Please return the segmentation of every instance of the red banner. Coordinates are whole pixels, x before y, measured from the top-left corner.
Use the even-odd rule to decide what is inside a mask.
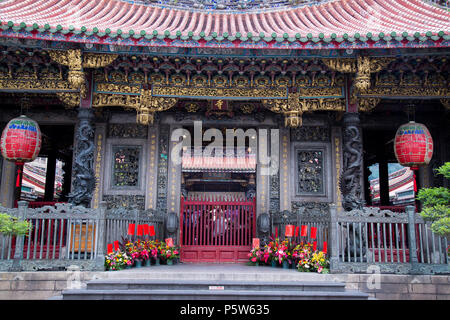
[[[302,225],[301,228],[301,235],[302,237],[306,237],[307,235],[307,228],[309,228],[305,225]]]
[[[172,238],[168,238],[166,239],[165,240],[166,244],[168,247],[172,247],[174,246],[173,241],[173,239]]]
[[[117,241],[114,241],[114,251],[118,251],[119,249],[119,241],[115,240]]]
[[[286,225],[285,230],[285,236],[288,237],[293,237],[294,235],[294,226],[292,225]]]
[[[135,224],[128,224],[128,230],[127,234],[130,235],[134,235],[135,233]]]
[[[298,237],[299,235],[299,226],[296,226],[295,235],[295,237]]]
[[[108,244],[107,247],[107,252],[108,254],[113,253],[113,244]]]
[[[139,224],[137,227],[137,236],[143,236],[143,225]]]
[[[144,235],[148,235],[149,233],[149,226],[148,224],[144,224],[143,227],[143,233]]]
[[[327,242],[323,242],[323,252],[326,253],[327,253]]]
[[[316,239],[317,235],[317,227],[311,227],[311,239]]]
[[[260,246],[260,239],[258,238],[253,238],[252,245],[253,248],[259,248]]]
[[[313,251],[316,251],[317,249],[317,241],[314,241],[313,244]]]
[[[155,229],[153,225],[150,225],[149,228],[149,235],[151,236],[155,236]]]

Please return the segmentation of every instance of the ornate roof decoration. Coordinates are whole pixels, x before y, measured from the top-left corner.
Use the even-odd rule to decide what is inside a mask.
[[[295,4],[288,6],[289,0],[270,0],[271,9],[256,10],[258,1],[244,0],[250,10],[243,11],[216,10],[225,0],[202,0],[215,5],[215,10],[197,10],[184,8],[182,4],[187,5],[193,0],[180,0],[177,7],[163,6],[167,0],[158,0],[159,4],[150,4],[151,1],[107,0],[49,0],[45,1],[29,0],[9,0],[0,2],[0,37],[53,40],[53,41],[132,46],[242,48],[311,49],[309,48],[326,49],[409,47],[450,47],[450,12],[421,0],[332,0],[306,5]]]
[[[192,10],[194,9],[203,10],[243,11],[249,11],[268,10],[276,8],[290,8],[308,5],[314,5],[325,2],[335,1],[337,0],[139,0],[135,1],[131,0],[121,0],[130,3],[138,3],[169,8],[180,8]]]

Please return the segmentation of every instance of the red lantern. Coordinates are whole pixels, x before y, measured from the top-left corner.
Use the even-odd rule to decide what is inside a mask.
[[[0,142],[0,148],[2,155],[6,160],[13,161],[18,167],[18,171],[16,183],[16,187],[20,187],[20,178],[22,169],[24,163],[34,161],[40,151],[42,139],[41,131],[37,122],[23,115],[19,117],[12,119],[6,126],[2,134]]]
[[[429,163],[433,154],[433,141],[429,131],[424,125],[412,121],[399,127],[396,134],[394,142],[394,149],[397,160],[401,165],[409,167],[413,170],[418,170],[419,165],[425,165]]]
[[[23,165],[23,163],[34,161],[40,151],[42,139],[40,128],[37,122],[23,115],[11,120],[6,126],[1,136],[0,145],[2,156],[6,159],[14,162],[18,165]]]

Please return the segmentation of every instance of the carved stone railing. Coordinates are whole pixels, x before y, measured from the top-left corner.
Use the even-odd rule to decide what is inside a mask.
[[[139,224],[149,224],[154,226],[155,230],[155,239],[163,239],[164,235],[164,217],[163,212],[149,209],[143,211],[136,208],[129,209],[123,208],[113,209],[107,211],[106,218],[106,243],[112,243],[117,240],[122,243],[122,239],[127,238],[128,224],[133,223],[136,229]]]
[[[317,242],[317,249],[322,251],[324,242],[328,242],[329,238],[329,229],[330,217],[328,213],[328,204],[324,203],[323,204],[315,203],[302,203],[298,208],[294,208],[292,212],[287,210],[285,211],[272,213],[271,220],[272,230],[272,234],[275,235],[275,227],[278,231],[278,237],[281,239],[285,239],[285,229],[286,225],[294,225],[295,227],[299,227],[299,231],[298,236],[294,236],[293,241],[297,242],[297,243],[302,241],[311,243],[315,241]],[[307,226],[307,235],[301,238],[300,230],[301,226]],[[310,231],[312,226],[313,227],[317,228],[317,235],[315,239],[312,239]]]
[[[21,271],[48,270],[63,270],[70,266],[77,266],[82,270],[104,270],[104,258],[107,244],[117,240],[121,241],[122,237],[127,235],[128,223],[141,224],[150,224],[155,227],[156,237],[160,239],[164,236],[164,220],[162,214],[149,210],[126,209],[120,210],[107,210],[106,202],[101,202],[99,208],[91,209],[66,203],[59,203],[54,206],[44,206],[40,208],[28,208],[27,201],[19,201],[17,209],[0,207],[0,212],[31,222],[31,227],[26,236],[0,235],[0,270]]]
[[[332,273],[367,273],[370,267],[374,267],[381,273],[420,274],[428,274],[449,273],[448,256],[447,249],[448,245],[447,239],[433,234],[430,229],[430,224],[424,221],[415,211],[413,206],[406,207],[406,213],[398,212],[371,207],[349,211],[337,212],[336,205],[330,205],[331,226],[330,231],[331,254],[330,259]]]

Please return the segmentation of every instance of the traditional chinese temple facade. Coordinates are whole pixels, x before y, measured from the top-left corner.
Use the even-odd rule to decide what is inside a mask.
[[[418,188],[444,184],[432,171],[450,159],[449,109],[450,105],[450,13],[447,1],[401,0],[247,1],[53,0],[0,0],[0,120],[3,128],[12,118],[25,114],[39,123],[43,136],[41,156],[47,158],[47,181],[42,201],[63,201],[94,208],[105,200],[109,209],[132,208],[153,209],[167,215],[174,213],[181,225],[173,237],[187,244],[200,234],[183,228],[183,214],[205,199],[216,198],[216,206],[245,205],[248,239],[257,235],[264,223],[257,224],[259,216],[268,215],[272,221],[284,213],[295,214],[299,211],[319,220],[327,216],[330,203],[345,211],[364,206],[391,206],[414,201],[410,195],[395,204],[389,194],[391,179],[400,179],[402,193],[413,189],[411,175],[394,174],[389,165],[397,163],[392,142],[398,127],[410,121],[424,123],[430,131],[434,142],[433,157],[429,165],[421,167],[416,178]],[[172,138],[176,128],[192,135],[192,144],[183,144],[183,151],[191,150],[197,128],[195,124],[201,124],[202,147],[213,141],[204,138],[210,128],[218,129],[225,136],[227,128],[247,132],[241,156],[236,148],[221,159],[196,159],[194,154],[182,156],[182,162],[171,161],[180,140]],[[5,207],[13,207],[20,198],[21,188],[16,188],[16,165],[4,159],[1,163],[0,203]],[[62,162],[64,174],[58,199],[54,199],[56,159]],[[371,195],[370,169],[376,163],[377,195]],[[179,230],[193,237],[184,240]],[[268,174],[261,174],[267,168],[275,169]],[[265,154],[270,162],[260,161]]]

